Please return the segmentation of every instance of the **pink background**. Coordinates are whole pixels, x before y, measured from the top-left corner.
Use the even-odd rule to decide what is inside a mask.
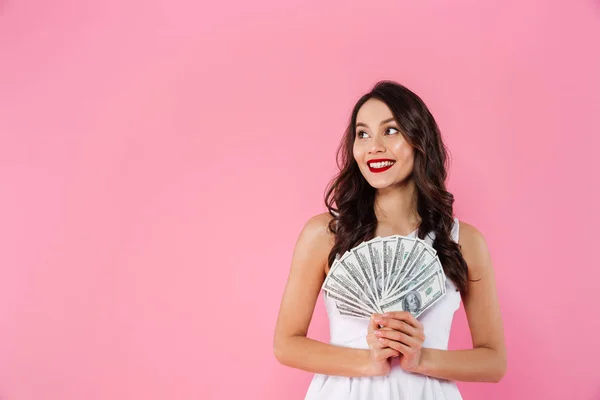
[[[334,153],[354,101],[379,79],[390,78],[406,84],[424,98],[438,120],[453,157],[449,186],[456,197],[456,216],[475,225],[485,234],[494,260],[509,354],[509,369],[500,384],[460,383],[464,399],[600,399],[600,335],[598,239],[600,99],[600,3],[596,0],[544,1],[303,1],[203,2],[176,0],[82,0],[32,1],[0,0],[0,390],[1,400],[134,399],[302,399],[312,374],[279,366],[272,354],[272,333],[296,238],[308,217],[323,211],[323,191],[334,170]],[[450,347],[463,348],[471,344],[463,309],[457,312]],[[327,341],[327,320],[320,300],[309,335]]]

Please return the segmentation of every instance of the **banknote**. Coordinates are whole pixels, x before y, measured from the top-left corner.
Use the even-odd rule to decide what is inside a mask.
[[[426,242],[419,238],[396,235],[384,237],[377,237],[359,244],[335,259],[321,287],[328,297],[333,300],[340,314],[344,316],[358,318],[368,318],[374,313],[382,313],[388,311],[409,311],[417,317],[438,301],[446,292],[446,277],[436,250]]]
[[[439,270],[441,270],[441,265],[438,257],[436,256],[426,267],[420,268],[420,272],[411,276],[409,273],[406,278],[403,285],[398,289],[398,293],[403,293],[409,290],[418,284],[426,279],[431,275],[435,273]],[[443,279],[445,285],[445,274],[442,274]],[[417,270],[417,268],[414,269]]]
[[[353,279],[351,273],[345,268],[336,267],[338,268],[332,269],[324,283],[323,288],[326,292],[334,294],[339,297],[346,298],[354,304],[362,306],[366,310],[376,312],[382,311],[376,306],[376,302],[369,296],[365,293],[364,286],[361,282],[356,279]],[[343,265],[341,261],[339,265]]]
[[[398,240],[397,241],[397,236],[391,236],[382,239],[383,249],[383,261],[382,265],[383,283],[383,291],[384,295],[387,284],[389,278],[390,280],[392,263],[393,263]]]
[[[397,280],[394,287],[389,290],[396,292],[401,286],[403,282],[410,281],[432,262],[437,255],[423,242],[418,245],[413,247],[417,251],[412,251],[408,258],[399,278]]]
[[[398,235],[394,258],[390,273],[390,278],[387,282],[387,284],[384,295],[389,296],[390,290],[397,286],[401,277],[405,275],[406,269],[416,253],[422,245],[419,239],[399,236]]]
[[[371,268],[374,281],[375,296],[380,300],[383,298],[383,253],[383,243],[382,238],[378,237],[367,242],[369,254]]]
[[[420,315],[442,297],[446,292],[443,275],[443,271],[437,271],[426,279],[413,287],[408,291],[403,293],[381,305],[383,312],[398,311],[408,311],[416,317]]]
[[[363,310],[344,303],[340,303],[336,305],[338,310],[342,315],[353,316],[363,318],[370,318],[371,314]]]
[[[351,250],[352,255],[353,255],[357,263],[354,265],[358,265],[359,269],[358,269],[362,276],[365,280],[365,287],[367,290],[369,295],[377,302],[379,302],[379,299],[377,295],[377,283],[373,274],[373,269],[371,265],[369,250],[367,241],[363,243],[356,247]],[[349,256],[348,258],[348,262],[355,262]]]

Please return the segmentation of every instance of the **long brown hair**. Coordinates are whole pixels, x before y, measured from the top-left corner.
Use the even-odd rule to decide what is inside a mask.
[[[355,105],[345,134],[337,150],[337,164],[340,171],[329,184],[326,191],[325,203],[332,218],[328,227],[335,235],[335,243],[328,257],[329,267],[333,264],[336,254],[341,254],[362,242],[373,238],[377,225],[374,205],[376,190],[365,180],[353,156],[353,147],[356,136],[356,120],[359,109],[367,101],[373,98],[382,101],[389,107],[405,138],[415,148],[414,165],[412,176],[416,187],[417,197],[417,211],[421,219],[417,235],[422,239],[430,232],[435,232],[435,240],[432,245],[436,250],[446,274],[462,293],[466,293],[468,276],[467,264],[461,254],[459,245],[451,237],[453,222],[453,208],[454,196],[446,190],[447,166],[447,150],[443,142],[439,128],[433,116],[421,98],[404,86],[389,80],[377,82],[370,92],[363,95]]]

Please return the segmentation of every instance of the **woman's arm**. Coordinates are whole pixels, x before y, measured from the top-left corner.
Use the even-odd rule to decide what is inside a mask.
[[[460,223],[459,243],[462,247],[461,251],[468,265],[469,285],[468,295],[463,298],[472,338],[473,349],[453,351],[423,348],[424,337],[422,324],[407,312],[393,312],[382,315],[375,315],[375,321],[386,328],[375,331],[375,335],[381,338],[383,344],[400,352],[400,366],[408,371],[454,381],[484,381],[499,382],[503,376],[506,368],[506,355],[502,322],[497,298],[492,265],[485,240],[481,233],[469,224]]]
[[[369,350],[342,347],[324,343],[306,337],[316,302],[324,279],[328,256],[334,240],[333,235],[326,229],[330,218],[329,214],[320,214],[310,219],[303,228],[295,247],[288,279],[282,300],[274,336],[274,354],[278,361],[284,365],[315,373],[345,376],[366,376],[380,374],[373,362]],[[398,354],[390,349],[386,349],[391,355]]]
[[[484,236],[475,227],[460,221],[459,243],[469,271],[468,294],[463,297],[463,301],[472,338],[473,349],[465,350],[453,350],[449,351],[425,348],[421,350],[421,358],[416,372],[439,378],[458,381],[484,381],[497,382],[501,380],[505,373],[506,367],[506,354],[503,327],[496,291],[495,279],[491,259]]]

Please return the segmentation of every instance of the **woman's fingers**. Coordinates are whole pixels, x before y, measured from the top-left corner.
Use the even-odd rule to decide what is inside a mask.
[[[415,318],[410,312],[406,311],[397,311],[393,312],[389,312],[382,315],[383,319],[392,319],[404,321],[409,325],[417,329],[422,329],[423,327],[422,323]]]
[[[382,343],[389,348],[401,353],[405,356],[411,357],[418,349],[408,346],[400,342],[383,338],[381,338]]]
[[[375,322],[374,318],[371,318],[369,322],[368,331],[368,333],[371,333],[378,329],[379,327],[377,323],[378,322]]]
[[[372,332],[367,335],[366,339],[370,349],[379,349],[385,347],[379,339],[380,338],[373,333],[375,332]]]
[[[380,323],[382,326],[387,327],[393,330],[399,331],[414,337],[420,337],[420,330],[408,324],[404,321],[393,319],[383,319]]]
[[[394,312],[385,314],[385,316],[376,313],[369,322],[367,342],[376,359],[384,359],[393,356],[397,356],[401,354],[411,357],[419,352],[425,339],[422,324],[417,320],[408,312]]]
[[[376,320],[379,325],[393,329],[404,333],[410,336],[423,340],[425,339],[422,324],[417,320],[408,312],[398,312],[392,317],[381,317]]]
[[[384,346],[386,338],[387,339],[402,343],[409,346],[419,347],[422,343],[419,338],[413,337],[405,333],[395,330],[386,330],[382,329],[375,332],[375,336],[379,338],[385,340],[379,340]]]
[[[399,356],[400,353],[396,350],[388,347],[389,348],[385,348],[378,351],[375,357],[378,361],[382,361],[386,359],[391,357],[395,357]]]
[[[366,338],[371,354],[371,358],[379,362],[381,362],[391,357],[396,357],[400,355],[398,351],[389,347],[385,345],[379,340],[380,338],[373,332],[368,333]]]

